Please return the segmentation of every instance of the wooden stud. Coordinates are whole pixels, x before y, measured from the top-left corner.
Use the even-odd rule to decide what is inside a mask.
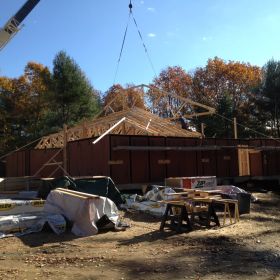
[[[67,174],[67,125],[64,124],[63,127],[63,162],[64,176],[68,175]]]
[[[236,117],[233,118],[234,128],[234,138],[237,139],[238,138],[237,129],[237,124]]]
[[[203,123],[201,123],[201,134],[202,138],[205,138],[205,132],[204,134],[205,124]]]

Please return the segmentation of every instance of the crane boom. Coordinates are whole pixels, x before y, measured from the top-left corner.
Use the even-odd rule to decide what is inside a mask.
[[[27,0],[27,1],[18,11],[13,17],[12,16],[1,30],[0,28],[0,50],[2,50],[5,46],[13,37],[20,29],[20,25],[26,17],[33,9],[39,2],[41,0]]]

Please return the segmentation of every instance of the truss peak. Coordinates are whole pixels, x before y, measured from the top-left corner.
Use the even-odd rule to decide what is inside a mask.
[[[114,113],[107,116],[97,118],[91,121],[89,120],[85,121],[81,124],[67,130],[67,142],[88,138],[91,138],[100,136],[114,125],[121,119],[125,117],[124,121],[113,129],[109,134],[132,135],[164,136],[165,137],[171,136],[176,137],[192,137],[199,138],[202,136],[199,132],[182,129],[180,125],[167,119],[162,118],[148,111],[135,107],[131,109]],[[64,132],[60,130],[60,132],[43,137],[36,147],[36,149],[55,148],[63,148]]]

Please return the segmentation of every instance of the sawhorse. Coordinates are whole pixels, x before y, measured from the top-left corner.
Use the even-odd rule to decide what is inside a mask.
[[[178,203],[174,202],[172,203],[167,203],[166,209],[161,222],[160,229],[162,232],[165,226],[167,226],[179,233],[185,232],[186,231],[190,231],[192,228],[191,223],[188,216],[188,212],[185,204],[183,203],[178,202]],[[165,223],[170,220],[170,223]]]

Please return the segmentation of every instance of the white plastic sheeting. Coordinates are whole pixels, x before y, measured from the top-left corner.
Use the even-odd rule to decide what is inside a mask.
[[[35,232],[40,232],[43,228],[47,222],[51,228],[56,234],[60,234],[64,232],[66,228],[66,221],[62,215],[37,212],[39,213],[29,213],[17,215],[0,216],[0,238],[11,236],[19,236]]]
[[[171,194],[176,192],[173,189],[168,187],[163,187],[153,186],[153,189],[148,192],[143,196],[140,196],[136,194],[128,196],[126,199],[126,202],[122,207],[127,209],[128,208],[143,212],[150,214],[154,216],[161,216],[164,214],[166,207],[166,203],[160,202],[163,200],[177,200],[179,196],[174,196]],[[248,193],[242,189],[235,186],[227,185],[223,185],[221,186],[216,186],[217,192],[219,193],[228,195],[231,199],[237,199],[237,193]],[[204,187],[206,188],[201,188],[201,190],[212,190],[212,187],[208,188]],[[251,194],[251,200],[254,201],[257,200]]]
[[[56,214],[61,214],[73,223],[72,233],[78,236],[86,236],[93,235],[98,233],[98,229],[96,223],[99,219],[105,215],[115,224],[119,220],[118,211],[117,207],[114,202],[107,198],[98,196],[91,195],[79,192],[72,191],[61,189],[58,189],[51,191],[46,200],[44,208],[45,212]]]

